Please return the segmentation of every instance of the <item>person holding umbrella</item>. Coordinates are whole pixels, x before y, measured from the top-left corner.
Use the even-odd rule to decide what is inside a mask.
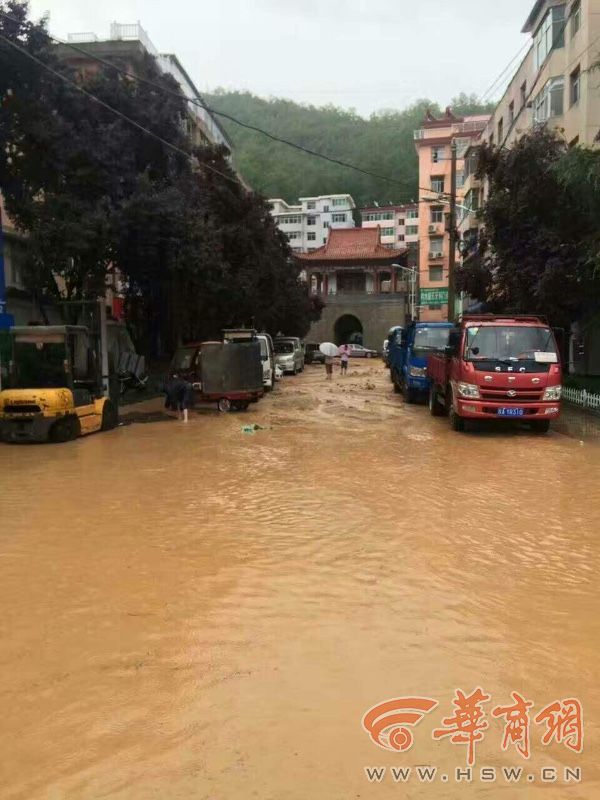
[[[338,347],[332,343],[327,342],[321,344],[319,349],[324,354],[325,358],[326,380],[331,380],[333,375],[333,369],[334,359],[339,353]]]

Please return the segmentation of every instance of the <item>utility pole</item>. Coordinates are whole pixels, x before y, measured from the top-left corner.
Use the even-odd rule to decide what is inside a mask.
[[[14,321],[13,316],[6,313],[6,289],[5,278],[4,255],[4,244],[2,220],[2,207],[0,202],[0,329],[7,329],[13,325]]]
[[[457,191],[457,144],[454,138],[451,147],[451,178],[450,201],[449,228],[449,253],[448,276],[448,321],[453,321],[455,313],[455,276],[456,254],[456,203],[457,199],[456,195]]]

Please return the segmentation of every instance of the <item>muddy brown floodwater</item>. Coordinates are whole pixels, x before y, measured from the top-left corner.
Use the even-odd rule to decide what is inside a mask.
[[[133,425],[64,445],[1,447],[0,652],[0,796],[5,800],[188,799],[201,800],[347,800],[351,798],[596,798],[600,797],[598,657],[600,641],[598,480],[600,472],[600,440],[591,432],[583,438],[568,423],[546,437],[500,429],[463,435],[451,432],[446,420],[430,418],[426,407],[402,406],[379,362],[352,365],[349,377],[326,384],[321,367],[309,368],[245,414],[195,413],[188,425],[165,420]],[[384,700],[416,696],[440,702],[412,731],[414,746],[407,752],[389,752],[374,744],[360,724],[365,711]],[[492,698],[483,706],[489,726],[476,746],[473,781],[457,783],[454,770],[466,767],[467,746],[431,735],[450,714],[456,688],[470,693],[479,686]],[[582,755],[560,743],[540,744],[545,727],[532,718],[554,700],[576,697],[583,705],[586,742]],[[532,702],[530,760],[525,762],[513,746],[502,752],[503,720],[490,715],[494,705],[510,705],[513,690]],[[520,784],[481,781],[480,767],[524,767]],[[388,771],[379,783],[369,783],[364,767],[413,767],[407,782],[396,782]],[[420,783],[415,766],[437,766],[434,783]],[[582,769],[582,782],[564,784],[564,767]],[[147,420],[161,420],[160,404],[149,402]],[[541,769],[554,769],[557,782],[542,784]],[[267,428],[250,436],[240,426],[255,422]]]

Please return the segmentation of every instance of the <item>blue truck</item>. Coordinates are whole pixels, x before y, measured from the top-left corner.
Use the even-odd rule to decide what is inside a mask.
[[[393,383],[395,392],[403,394],[406,403],[414,403],[419,399],[428,395],[430,383],[427,374],[427,363],[428,357],[435,353],[443,352],[448,343],[449,332],[454,327],[452,323],[440,322],[412,322],[406,328],[398,330],[390,339],[389,354],[390,377]]]

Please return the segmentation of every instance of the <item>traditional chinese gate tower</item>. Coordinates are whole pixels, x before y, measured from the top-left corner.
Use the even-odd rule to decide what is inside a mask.
[[[338,344],[351,341],[379,350],[390,328],[395,325],[404,325],[407,319],[408,272],[400,268],[407,266],[407,249],[391,249],[381,244],[379,228],[332,229],[324,246],[306,254],[294,256],[305,272],[309,293],[321,298],[325,304],[321,319],[312,325],[306,339],[313,342],[332,341]]]

